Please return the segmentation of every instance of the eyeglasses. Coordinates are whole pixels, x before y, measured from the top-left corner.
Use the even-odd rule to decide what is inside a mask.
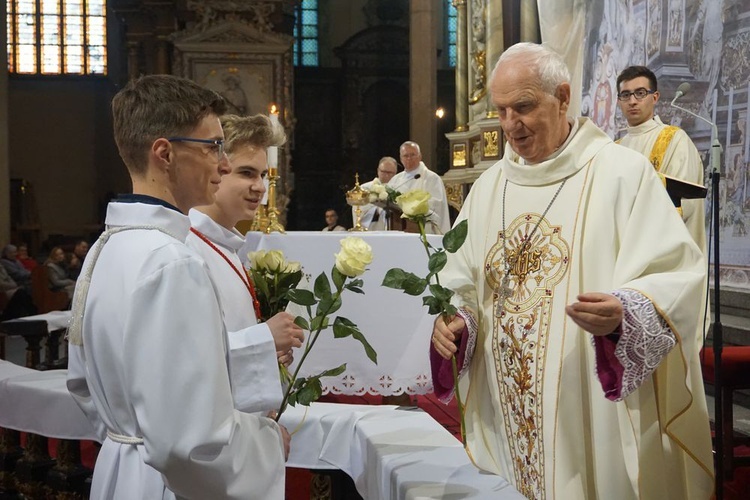
[[[657,91],[652,90],[648,90],[644,88],[639,88],[632,92],[628,91],[623,91],[616,95],[619,101],[629,101],[631,96],[635,96],[638,101],[642,100],[648,95],[653,94]]]
[[[397,173],[394,171],[388,171],[380,169],[378,169],[378,172],[389,175],[394,175]]]
[[[221,161],[223,157],[225,152],[223,139],[202,139],[183,137],[172,137],[167,139],[168,141],[173,142],[191,142],[203,144],[208,144],[212,146],[211,149],[215,149],[217,156],[217,161]]]

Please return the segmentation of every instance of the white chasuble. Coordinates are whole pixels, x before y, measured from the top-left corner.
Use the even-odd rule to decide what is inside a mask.
[[[456,292],[456,304],[472,310],[477,321],[476,349],[460,386],[466,401],[467,451],[477,467],[504,476],[525,496],[536,499],[708,498],[713,486],[710,437],[695,337],[704,271],[701,253],[691,239],[648,161],[641,155],[616,145],[587,119],[580,119],[575,135],[558,155],[537,165],[522,165],[508,146],[503,160],[484,173],[474,185],[458,218],[470,221],[467,242],[451,256],[440,280]],[[566,316],[564,308],[584,292],[608,292],[631,288],[649,299],[677,338],[677,345],[661,362],[657,370],[621,402],[607,400],[597,375],[592,337]],[[510,268],[509,294],[503,304],[498,304],[505,268]]]

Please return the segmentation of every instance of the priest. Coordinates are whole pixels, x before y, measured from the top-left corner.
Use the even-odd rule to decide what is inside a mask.
[[[458,218],[469,220],[468,239],[456,254],[450,256],[440,281],[454,291],[459,314],[453,318],[437,318],[432,339],[433,380],[438,396],[448,399],[453,388],[449,357],[457,353],[461,371],[460,390],[466,398],[467,452],[478,468],[504,476],[527,498],[707,499],[713,491],[713,472],[709,424],[695,338],[705,269],[702,253],[691,239],[646,157],[616,144],[588,119],[566,117],[571,95],[570,75],[560,56],[544,46],[522,43],[509,48],[500,58],[492,74],[491,93],[507,143],[503,158],[475,182]]]

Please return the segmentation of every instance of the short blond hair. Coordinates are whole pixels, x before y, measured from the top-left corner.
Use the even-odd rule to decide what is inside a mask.
[[[242,147],[250,146],[264,149],[273,146],[279,146],[285,143],[286,137],[284,130],[281,126],[274,126],[269,117],[261,114],[250,116],[225,115],[220,118],[225,137],[225,150],[229,155]]]

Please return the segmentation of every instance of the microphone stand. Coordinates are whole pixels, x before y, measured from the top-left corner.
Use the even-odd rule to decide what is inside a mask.
[[[715,458],[716,487],[715,496],[716,500],[723,500],[724,464],[723,394],[722,389],[722,370],[723,328],[720,318],[720,261],[719,184],[721,175],[720,168],[720,160],[722,152],[722,148],[718,138],[718,130],[716,124],[701,116],[675,104],[675,102],[682,94],[678,92],[670,105],[691,115],[711,125],[711,151],[710,155],[712,188],[712,222],[714,265],[714,317],[713,332],[715,405]],[[733,433],[733,428],[728,431]]]

